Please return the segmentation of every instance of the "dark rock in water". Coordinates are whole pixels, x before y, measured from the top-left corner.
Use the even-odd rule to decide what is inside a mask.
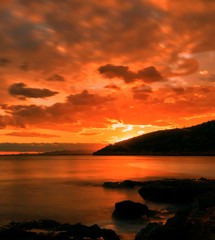
[[[119,238],[113,230],[107,229],[103,229],[96,225],[87,226],[80,224],[71,225],[69,224],[61,224],[55,221],[51,220],[41,220],[39,221],[33,221],[20,223],[20,222],[17,223],[13,222],[1,228],[0,229],[0,239],[3,240],[70,240],[72,239],[77,240],[81,240],[85,239],[92,240],[100,239],[109,240],[119,240]],[[35,229],[39,230],[36,232],[30,231]],[[40,230],[47,230],[47,232],[39,231]]]
[[[103,187],[108,188],[133,188],[139,186],[143,185],[142,184],[142,182],[135,181],[129,180],[125,180],[122,182],[105,182],[103,183]]]
[[[197,180],[187,179],[180,180],[176,179],[165,179],[167,180],[148,181],[143,183],[141,188],[138,191],[142,198],[157,201],[159,201],[177,203],[190,203],[198,196],[211,190],[215,189],[215,181],[213,180],[209,180],[201,179]]]
[[[125,219],[130,219],[139,218],[143,216],[148,214],[149,210],[147,206],[143,204],[134,202],[129,200],[124,201],[120,202],[119,202],[115,204],[115,209],[113,213],[113,217]]]

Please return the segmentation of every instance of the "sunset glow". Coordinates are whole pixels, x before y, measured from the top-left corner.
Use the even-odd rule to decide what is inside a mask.
[[[57,143],[62,144],[74,143],[84,147],[86,143],[94,144],[93,150],[101,146],[145,133],[170,128],[189,126],[215,119],[215,72],[214,68],[215,56],[215,2],[202,0],[159,0],[142,0],[132,1],[128,0],[104,1],[91,0],[87,1],[79,0],[49,1],[17,0],[10,0],[0,2],[1,29],[0,60],[1,85],[0,92],[0,152],[12,152],[26,151],[26,145],[17,149],[17,144],[52,144],[54,150]],[[9,149],[4,149],[4,143],[13,143]],[[39,151],[37,147],[29,152]]]

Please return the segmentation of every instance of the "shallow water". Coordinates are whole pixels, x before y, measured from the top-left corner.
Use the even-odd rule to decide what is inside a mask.
[[[134,233],[144,225],[144,222],[125,222],[113,220],[111,216],[116,202],[129,199],[134,201],[145,202],[138,194],[137,189],[129,190],[104,189],[101,184],[105,181],[121,181],[126,179],[139,180],[153,179],[174,177],[175,178],[197,178],[201,177],[210,178],[215,178],[215,157],[175,157],[170,156],[166,157],[150,156],[89,156],[0,156],[0,220],[2,224],[8,221],[19,221],[37,219],[52,219],[63,222],[75,223],[80,222],[84,224],[98,224],[103,227],[108,227],[113,229],[120,233]],[[169,205],[147,202],[147,205],[152,209],[163,209],[167,207],[173,207]]]

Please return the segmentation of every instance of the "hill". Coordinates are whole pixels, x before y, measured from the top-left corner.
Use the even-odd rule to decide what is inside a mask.
[[[211,121],[194,126],[185,128],[179,128],[168,130],[163,130],[141,135],[136,137],[109,145],[93,153],[93,155],[211,155],[215,156],[215,120]]]

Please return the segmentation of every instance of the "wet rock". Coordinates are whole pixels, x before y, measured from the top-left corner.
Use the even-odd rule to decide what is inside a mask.
[[[10,226],[14,228],[18,228],[28,230],[34,229],[49,230],[55,230],[62,226],[61,225],[61,224],[56,221],[52,220],[39,220],[37,221],[18,222],[12,222],[11,221]]]
[[[3,240],[72,240],[70,239],[77,240],[81,240],[85,239],[92,240],[100,239],[109,240],[119,240],[119,238],[113,230],[100,228],[98,225],[86,226],[79,223],[74,225],[66,224],[61,224],[55,221],[51,220],[39,220],[41,221],[17,222],[13,222],[1,228],[0,229],[0,239]],[[45,232],[38,230],[49,230]],[[39,231],[31,231],[36,229]]]
[[[192,203],[194,199],[198,196],[211,190],[215,189],[215,181],[211,180],[199,179],[200,180],[184,179],[180,180],[176,179],[167,179],[163,180],[151,181],[144,182],[138,192],[142,198],[157,201],[163,202],[180,203]]]
[[[143,216],[148,214],[149,210],[147,206],[141,203],[134,202],[129,200],[124,201],[120,202],[119,202],[115,204],[115,209],[113,213],[113,217],[125,219],[129,219],[140,218]]]
[[[193,210],[193,208],[189,210],[189,208],[183,210],[178,212],[174,217],[169,219],[163,226],[156,223],[150,223],[138,233],[136,235],[135,240],[194,240],[215,240],[215,206],[203,210]]]
[[[142,184],[142,182],[135,181],[129,180],[125,180],[121,182],[104,182],[103,185],[104,188],[114,188],[112,189],[117,188],[133,188],[139,186],[143,185]]]
[[[136,234],[135,239],[136,240],[160,240],[164,239],[162,237],[162,233],[163,229],[161,224],[157,223],[149,223],[148,225],[139,232]]]

